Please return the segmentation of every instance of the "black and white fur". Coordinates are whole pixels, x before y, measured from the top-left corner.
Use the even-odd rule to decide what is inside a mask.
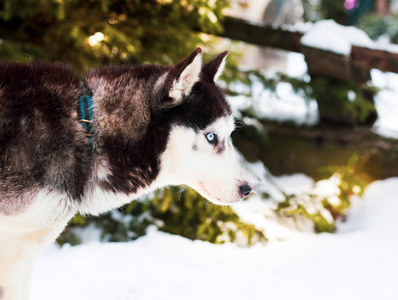
[[[22,64],[15,62],[0,62],[0,300],[28,300],[28,288],[34,261],[44,247],[52,243],[75,213],[96,214],[118,207],[150,191],[169,185],[185,184],[194,188],[206,198],[217,204],[226,204],[236,201],[250,194],[251,190],[241,173],[237,164],[230,138],[234,123],[228,103],[215,83],[223,68],[228,51],[202,66],[201,48],[197,48],[189,57],[172,67],[150,65],[106,67],[91,71],[81,84],[69,67],[61,64],[47,63]],[[77,100],[80,95],[90,95],[93,100],[93,125],[92,151],[88,145],[85,131],[80,120]]]

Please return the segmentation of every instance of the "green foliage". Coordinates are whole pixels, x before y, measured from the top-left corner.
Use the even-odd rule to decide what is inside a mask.
[[[296,208],[291,210],[285,210],[284,213],[289,216],[297,215],[301,215],[310,220],[313,222],[315,232],[319,233],[323,232],[327,232],[332,233],[335,231],[335,221],[331,222],[319,211],[313,212],[309,212],[308,208],[304,205],[302,204],[298,204]]]
[[[320,11],[321,19],[332,19],[336,21],[338,23],[345,25],[349,24],[348,23],[347,15],[344,8],[344,1],[342,0],[321,0]]]
[[[357,167],[360,161],[360,156],[355,152],[349,159],[346,165],[342,166],[328,166],[321,168],[321,172],[325,174],[325,176],[329,176],[333,174],[338,174],[340,178],[340,182],[339,186],[340,192],[339,197],[341,201],[339,205],[331,205],[325,207],[336,217],[334,218],[344,216],[345,211],[350,207],[350,198],[355,194],[361,195],[363,192],[366,184],[364,180],[360,177],[357,171]]]
[[[303,15],[304,21],[314,22],[320,19],[321,19],[320,4],[320,2],[316,0],[301,0],[302,3],[304,11]]]
[[[0,7],[0,35],[2,39],[0,46],[0,54],[3,58],[16,59],[23,61],[40,59],[51,60],[60,60],[70,62],[77,71],[86,71],[90,68],[109,63],[117,64],[125,62],[141,63],[148,62],[166,64],[174,63],[185,56],[199,44],[209,44],[203,38],[199,31],[218,32],[222,29],[218,20],[222,18],[222,9],[229,5],[227,0],[216,1],[198,0],[190,1],[156,0],[116,0],[86,1],[72,0],[68,1],[4,0]],[[97,35],[97,39],[90,38],[99,32],[104,36]]]
[[[154,226],[162,231],[183,236],[193,240],[198,239],[214,243],[235,242],[241,245],[250,245],[259,241],[267,241],[262,232],[256,229],[254,225],[243,223],[230,207],[215,206],[209,203],[193,190],[189,189],[181,191],[176,187],[172,188],[157,191],[154,196],[144,202],[134,201],[118,210],[107,213],[100,218],[88,217],[84,226],[94,223],[102,232],[101,238],[106,241],[126,241],[135,239],[145,235],[149,226]],[[74,227],[82,225],[79,216],[72,220],[69,230],[65,231],[59,240],[61,244],[67,242],[76,244],[80,241],[73,231]]]
[[[307,194],[301,195],[285,195],[285,200],[279,203],[275,211],[285,217],[296,218],[301,216],[311,221],[315,232],[335,232],[335,218],[330,214],[328,209],[331,205],[327,198],[320,197],[317,195]]]
[[[385,37],[392,43],[398,43],[398,15],[393,15],[385,16],[379,15],[372,13],[370,13],[365,15],[361,18],[359,23],[359,27],[367,33],[369,37],[375,40],[381,37]]]
[[[376,92],[376,90],[366,84],[343,83],[337,82],[323,78],[319,78],[311,81],[312,92],[309,96],[317,100],[321,117],[325,120],[331,120],[339,123],[358,124],[366,123],[370,118],[373,122],[373,116],[377,113],[373,101],[373,97]]]
[[[188,189],[178,194],[178,188],[172,188],[158,193],[150,203],[151,213],[155,219],[163,221],[163,224],[160,229],[167,232],[178,234],[191,239],[199,239],[209,241],[215,243],[222,243],[228,241],[235,242],[238,237],[245,238],[244,244],[252,244],[254,235],[256,240],[265,240],[261,232],[257,231],[253,225],[242,223],[230,207],[225,207],[215,206],[206,201],[198,194],[194,190]],[[135,202],[130,205],[136,205]]]
[[[344,7],[344,0],[301,0],[303,6],[304,12],[304,20],[314,22],[323,19],[333,19],[337,22],[341,24],[347,24],[348,22],[347,14]]]
[[[329,197],[320,196],[316,194],[285,195],[285,200],[278,203],[276,210],[286,216],[294,218],[298,216],[302,216],[311,221],[316,232],[334,232],[336,220],[345,218],[345,214],[350,206],[351,197],[354,195],[361,195],[365,186],[365,182],[361,179],[356,171],[360,158],[358,154],[353,154],[348,161],[346,165],[340,166],[328,166],[321,169],[326,178],[335,182],[339,191],[338,195],[333,195]],[[338,196],[337,202],[335,197]]]
[[[59,236],[56,241],[61,246],[65,244],[76,245],[78,245],[82,243],[81,239],[78,234],[77,234],[68,228],[62,232]]]
[[[378,91],[378,89],[371,86],[366,83],[356,83],[352,82],[344,83],[324,78],[317,78],[307,82],[294,78],[290,78],[284,74],[280,74],[282,80],[290,83],[295,91],[303,96],[306,100],[315,99],[318,103],[321,119],[328,121],[334,121],[343,124],[361,124],[373,121],[376,111],[373,100]]]

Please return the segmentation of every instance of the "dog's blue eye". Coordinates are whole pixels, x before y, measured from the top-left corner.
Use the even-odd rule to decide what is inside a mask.
[[[217,144],[217,135],[214,133],[208,133],[207,135],[206,133],[206,138],[210,144],[215,144],[213,145]]]

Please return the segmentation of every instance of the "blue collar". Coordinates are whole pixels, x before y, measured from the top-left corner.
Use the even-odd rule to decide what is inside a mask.
[[[80,96],[78,99],[80,116],[82,124],[86,132],[87,139],[89,144],[90,150],[92,149],[92,136],[93,138],[92,122],[93,108],[92,97],[87,95],[83,95],[85,96]]]

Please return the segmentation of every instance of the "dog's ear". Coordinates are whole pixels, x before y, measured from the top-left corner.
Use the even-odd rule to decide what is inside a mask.
[[[209,82],[216,82],[221,74],[225,66],[225,64],[226,58],[229,52],[230,51],[224,51],[215,58],[203,66],[202,71],[203,79]]]
[[[202,50],[198,47],[185,59],[180,62],[174,67],[172,71],[174,79],[170,89],[168,95],[172,100],[172,105],[178,105],[183,98],[190,93],[193,86],[199,79],[202,67]]]

